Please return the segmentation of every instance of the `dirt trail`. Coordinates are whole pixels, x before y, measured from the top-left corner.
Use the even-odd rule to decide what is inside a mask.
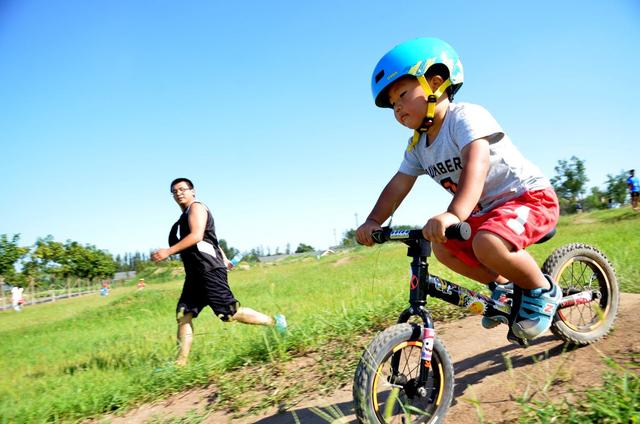
[[[480,324],[480,317],[476,316],[437,326],[437,330],[454,362],[456,382],[454,403],[448,412],[446,422],[450,424],[473,424],[482,422],[477,411],[481,411],[483,423],[513,423],[521,410],[515,399],[526,392],[536,400],[559,399],[570,395],[570,389],[581,391],[589,387],[601,384],[601,377],[606,367],[600,359],[602,354],[626,362],[634,353],[636,359],[640,351],[640,320],[637,316],[640,306],[640,294],[623,294],[615,329],[610,336],[594,345],[570,351],[564,352],[562,343],[549,333],[536,339],[528,349],[522,349],[510,344],[506,340],[507,326],[501,326],[492,330],[483,330]],[[328,397],[299,402],[293,410],[279,412],[274,408],[259,415],[238,419],[221,412],[209,415],[204,422],[209,424],[230,423],[290,424],[298,422],[305,424],[326,424],[328,420],[319,416],[319,411],[338,418],[334,423],[354,423],[351,389],[349,385]],[[189,410],[206,404],[207,398],[212,396],[211,389],[200,389],[183,393],[153,405],[146,405],[129,412],[125,416],[105,421],[112,423],[143,423],[167,416],[186,416]],[[547,392],[542,391],[543,386],[551,381],[550,387]],[[507,358],[511,365],[511,371],[506,367]],[[640,369],[640,363],[635,363],[636,370]]]

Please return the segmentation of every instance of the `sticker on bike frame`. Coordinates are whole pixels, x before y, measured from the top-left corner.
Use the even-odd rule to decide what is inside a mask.
[[[410,230],[393,230],[390,234],[389,238],[390,240],[399,239],[408,239]]]
[[[476,314],[483,314],[485,311],[487,306],[486,302],[482,299],[476,296],[475,292],[472,291],[467,294],[463,294],[460,298],[460,306],[464,307],[470,312]]]
[[[416,275],[412,275],[410,282],[410,287],[412,290],[416,288],[418,285],[419,280],[417,276]]]
[[[560,308],[584,304],[589,303],[594,300],[592,291],[585,291],[583,292],[577,293],[573,295],[569,296],[563,298],[559,307]]]
[[[447,282],[446,281],[439,278],[437,278],[436,280],[435,278],[435,282],[434,286],[436,290],[446,294],[452,294],[453,288],[451,285],[447,284]]]
[[[434,343],[435,337],[435,330],[431,328],[423,328],[423,332],[422,339],[423,339],[421,355],[421,359],[429,363],[424,365],[429,366],[431,361]]]

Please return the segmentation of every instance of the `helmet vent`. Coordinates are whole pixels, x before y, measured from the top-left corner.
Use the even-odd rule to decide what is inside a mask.
[[[384,70],[381,70],[375,77],[375,82],[378,83],[383,77],[385,73]]]

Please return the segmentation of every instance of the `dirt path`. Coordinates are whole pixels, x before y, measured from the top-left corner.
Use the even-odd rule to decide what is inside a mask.
[[[551,334],[540,336],[528,349],[521,349],[508,343],[506,339],[507,326],[501,326],[492,330],[483,330],[480,324],[480,317],[476,316],[437,326],[437,330],[453,359],[456,379],[455,400],[447,415],[447,424],[501,423],[513,422],[521,410],[515,399],[526,393],[535,400],[556,399],[571,395],[571,389],[580,391],[601,383],[601,377],[606,367],[600,359],[602,355],[628,362],[633,353],[636,361],[640,352],[640,320],[636,314],[640,309],[640,294],[623,294],[614,332],[605,339],[594,345],[567,352],[563,352],[563,344]],[[258,415],[238,419],[221,412],[210,415],[202,422],[211,424],[228,423],[247,424],[251,423],[270,424],[326,424],[329,420],[320,416],[323,412],[331,417],[339,417],[334,423],[354,423],[351,389],[350,385],[323,399],[311,399],[297,404],[294,409],[279,413],[275,408]],[[212,395],[210,388],[189,391],[153,405],[146,405],[129,412],[125,416],[107,421],[111,423],[144,423],[170,416],[186,416],[189,410],[205,404]],[[511,362],[511,369],[507,370],[507,362]],[[636,362],[634,366],[640,370],[640,364]]]

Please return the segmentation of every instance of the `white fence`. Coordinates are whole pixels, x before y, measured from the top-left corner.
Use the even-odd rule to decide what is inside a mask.
[[[112,288],[118,285],[122,285],[126,280],[102,280],[98,281],[78,280],[73,281],[68,280],[65,288],[47,289],[39,289],[32,286],[25,288],[23,293],[24,305],[33,305],[56,301],[56,300],[70,298],[90,294],[98,292],[105,282]],[[11,291],[6,289],[0,291],[0,310],[4,310],[12,308]]]

